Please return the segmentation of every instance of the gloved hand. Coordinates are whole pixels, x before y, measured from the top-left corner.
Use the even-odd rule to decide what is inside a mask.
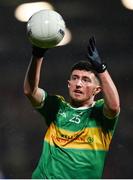
[[[107,68],[105,63],[103,63],[100,57],[96,47],[96,44],[94,36],[93,36],[89,39],[88,50],[87,56],[92,66],[97,73],[103,73],[106,69]]]
[[[33,45],[32,48],[32,55],[33,55],[39,58],[43,57],[45,53],[48,49],[49,48],[41,48]]]

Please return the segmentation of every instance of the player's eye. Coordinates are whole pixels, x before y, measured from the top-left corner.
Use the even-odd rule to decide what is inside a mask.
[[[82,80],[85,84],[86,83],[91,82],[91,79],[87,77],[83,77]]]
[[[73,81],[78,79],[78,76],[74,75],[72,77],[71,75],[71,80],[73,80]]]

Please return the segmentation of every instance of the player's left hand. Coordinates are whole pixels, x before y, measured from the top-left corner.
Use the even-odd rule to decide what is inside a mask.
[[[88,50],[87,56],[95,71],[99,73],[103,73],[106,69],[106,64],[102,62],[102,61],[97,50],[96,46],[96,42],[94,36],[93,36],[89,39]]]

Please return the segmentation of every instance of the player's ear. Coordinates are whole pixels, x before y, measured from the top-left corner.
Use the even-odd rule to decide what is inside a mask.
[[[70,86],[70,80],[68,80],[68,89]]]
[[[97,94],[101,92],[102,89],[101,86],[98,86],[97,89]]]
[[[101,86],[97,86],[94,91],[93,94],[94,96],[101,92],[102,88],[101,90]]]

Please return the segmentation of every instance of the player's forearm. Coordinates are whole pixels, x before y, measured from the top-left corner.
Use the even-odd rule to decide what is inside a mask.
[[[27,95],[31,95],[35,93],[38,87],[40,79],[40,75],[41,67],[43,59],[44,58],[37,58],[34,56],[32,57],[27,70],[24,82],[24,93]]]
[[[114,83],[107,70],[103,73],[99,73],[99,77],[101,82],[102,90],[104,96],[105,104],[107,108],[110,112],[111,115],[111,113],[113,114],[117,114],[119,112],[120,108],[120,102],[118,92]]]

